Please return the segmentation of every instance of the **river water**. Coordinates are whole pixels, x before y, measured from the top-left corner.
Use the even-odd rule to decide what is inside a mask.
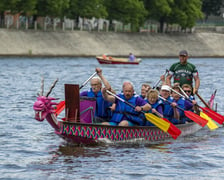
[[[54,134],[53,130],[46,121],[38,122],[34,119],[34,112],[32,107],[40,88],[41,77],[45,77],[45,94],[55,79],[60,78],[50,96],[64,100],[64,83],[82,84],[95,71],[95,67],[102,68],[104,75],[109,81],[114,89],[121,90],[121,85],[124,80],[130,80],[134,83],[136,92],[140,94],[141,83],[146,82],[153,85],[171,64],[178,61],[178,59],[143,59],[141,64],[136,66],[132,65],[99,65],[95,58],[0,58],[0,77],[1,81],[0,98],[0,110],[1,114],[0,135],[0,179],[116,179],[197,179],[224,179],[224,130],[222,126],[213,132],[205,128],[190,137],[180,138],[168,142],[151,145],[120,146],[112,145],[106,146],[83,147],[69,146],[60,138]],[[190,59],[189,61],[195,64],[198,68],[201,81],[200,94],[204,99],[208,100],[216,88],[217,92],[215,101],[218,105],[218,112],[224,115],[223,90],[224,79],[223,76],[223,67],[224,59]],[[82,89],[85,90],[89,88],[89,83]]]

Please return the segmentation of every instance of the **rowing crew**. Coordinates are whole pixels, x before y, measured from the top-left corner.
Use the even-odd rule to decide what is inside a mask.
[[[103,124],[117,125],[127,126],[140,125],[152,125],[148,122],[146,123],[144,115],[142,112],[151,112],[156,114],[157,116],[166,118],[175,124],[178,123],[185,123],[188,119],[184,116],[184,112],[180,110],[177,106],[185,110],[193,110],[193,105],[197,103],[192,99],[193,101],[186,100],[180,96],[181,90],[179,86],[173,86],[174,91],[171,92],[170,88],[171,86],[171,78],[173,78],[175,84],[178,83],[183,89],[182,94],[184,90],[188,93],[187,97],[193,94],[197,93],[200,83],[198,72],[195,66],[187,61],[188,59],[188,53],[185,49],[179,52],[179,62],[174,64],[170,67],[169,72],[167,77],[161,76],[163,83],[168,85],[162,86],[159,93],[155,90],[148,91],[146,100],[135,94],[134,93],[134,88],[132,82],[124,82],[122,88],[122,92],[117,95],[126,102],[133,104],[134,108],[126,104],[122,101],[118,100],[115,96],[107,94],[107,90],[112,90],[112,89],[108,81],[103,77],[101,68],[95,68],[99,78],[96,77],[91,80],[91,87],[89,91],[82,92],[81,95],[82,96],[96,97],[97,101],[95,116],[95,122],[101,122],[106,120],[108,122],[103,122]],[[192,90],[193,78],[195,82],[195,86],[192,94]],[[165,101],[158,97],[159,94],[168,101]],[[106,86],[102,89],[102,83]],[[145,93],[141,96],[144,97]]]
[[[112,91],[112,94],[114,93],[111,89],[109,82],[105,79],[100,68],[96,68],[96,71],[99,77],[95,77],[91,79],[91,86],[90,90],[82,92],[80,96],[96,97],[96,103],[97,103],[95,115],[95,123],[101,123],[105,125],[133,126],[138,125],[145,126],[149,126],[154,125],[147,121],[146,120],[143,112],[147,113],[148,112],[153,113],[162,118],[164,117],[171,121],[173,124],[184,123],[189,120],[185,116],[183,112],[177,108],[177,106],[185,110],[193,110],[193,104],[196,103],[194,100],[192,104],[190,101],[186,100],[180,96],[181,90],[177,85],[172,88],[176,91],[171,92],[171,88],[167,85],[162,86],[159,92],[157,90],[153,89],[148,90],[147,94],[145,99],[136,94],[135,95],[134,87],[132,83],[128,81],[124,82],[122,88],[122,92],[116,95],[120,98],[134,106],[134,108],[123,102],[114,96],[108,93],[108,90]],[[189,95],[191,95],[192,90],[190,85],[184,85],[183,90]],[[159,95],[168,100],[170,102],[165,101],[158,97]],[[102,83],[103,83],[105,87],[102,87]]]

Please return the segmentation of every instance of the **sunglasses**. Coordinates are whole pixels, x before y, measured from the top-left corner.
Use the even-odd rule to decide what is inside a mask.
[[[184,90],[185,93],[191,93],[191,90]]]

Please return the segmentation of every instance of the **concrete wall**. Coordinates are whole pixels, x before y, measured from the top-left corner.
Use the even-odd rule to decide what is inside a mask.
[[[182,33],[176,34],[167,34],[127,33],[101,32],[74,31],[66,32],[59,32],[27,31],[21,31],[0,29],[0,55],[23,55],[46,56],[94,56],[106,53],[109,55],[126,56],[132,51],[137,57],[176,57],[179,51],[183,49],[188,50],[190,55],[196,57],[212,57],[217,56],[224,57],[224,34],[219,33],[207,32],[187,34]]]

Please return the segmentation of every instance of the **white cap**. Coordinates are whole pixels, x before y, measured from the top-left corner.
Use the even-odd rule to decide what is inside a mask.
[[[162,85],[161,90],[165,90],[170,92],[171,91],[169,86],[167,85]]]

